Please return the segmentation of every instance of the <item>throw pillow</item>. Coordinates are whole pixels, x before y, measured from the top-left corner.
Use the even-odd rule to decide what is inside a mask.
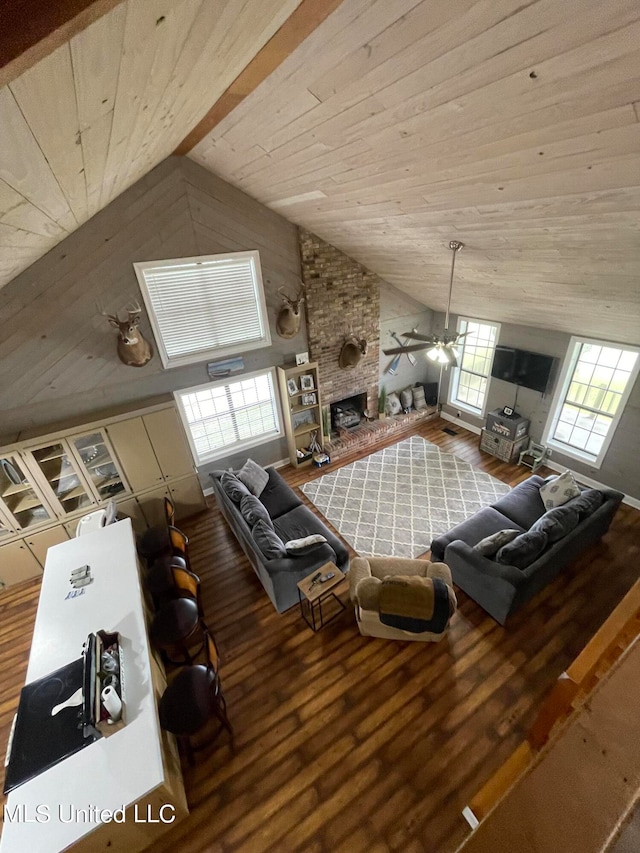
[[[282,540],[275,532],[272,528],[267,525],[264,521],[260,520],[252,527],[252,535],[256,543],[264,555],[266,559],[276,559],[281,557],[285,557],[287,553]]]
[[[252,527],[260,520],[264,521],[269,527],[273,528],[273,523],[265,507],[258,498],[250,494],[246,494],[242,499],[240,503],[240,510],[243,517],[249,526]]]
[[[387,396],[386,408],[389,414],[395,415],[400,413],[402,409],[402,405],[397,393],[393,392]]]
[[[585,518],[590,515],[602,505],[605,499],[603,494],[599,490],[593,489],[586,489],[581,493],[579,497],[574,498],[566,505],[573,507],[578,512],[580,519]]]
[[[413,402],[415,409],[419,411],[427,408],[425,394],[423,386],[417,386],[412,389],[413,395]]]
[[[404,388],[400,393],[400,397],[401,403],[403,410],[407,410],[411,408],[413,404],[413,392],[411,388]]]
[[[264,489],[269,479],[268,473],[259,465],[251,459],[248,459],[237,475],[239,480],[244,483],[251,493],[258,497]]]
[[[240,503],[243,497],[250,495],[250,493],[246,486],[233,474],[229,472],[224,472],[220,479],[220,483],[223,489],[230,499],[236,503]]]
[[[287,551],[294,551],[302,549],[312,545],[327,542],[326,537],[320,534],[312,534],[302,538],[290,540],[284,544]]]
[[[578,511],[569,504],[564,504],[547,512],[533,524],[530,530],[535,531],[537,530],[546,533],[549,544],[553,543],[561,539],[577,526],[579,522],[579,518]]]
[[[503,546],[498,552],[496,556],[497,562],[506,565],[511,565],[517,568],[524,569],[531,565],[542,552],[545,548],[547,544],[547,534],[541,531],[532,531],[530,530],[518,536],[511,542]]]
[[[503,529],[483,539],[474,546],[474,550],[478,552],[483,556],[490,557],[494,556],[500,548],[510,542],[518,536],[521,531],[514,529]]]
[[[565,471],[563,474],[548,482],[545,482],[540,488],[540,496],[546,510],[552,509],[565,503],[572,498],[580,496],[581,492],[574,479],[573,474],[569,471]]]

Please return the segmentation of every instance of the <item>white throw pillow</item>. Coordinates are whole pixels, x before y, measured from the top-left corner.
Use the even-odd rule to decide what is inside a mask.
[[[575,481],[572,473],[567,470],[560,476],[543,484],[540,488],[540,496],[546,510],[549,510],[562,505],[571,499],[579,496],[581,492]]]
[[[292,551],[302,549],[308,546],[316,544],[327,542],[327,538],[320,534],[314,534],[295,540],[290,540],[284,544],[287,551]]]

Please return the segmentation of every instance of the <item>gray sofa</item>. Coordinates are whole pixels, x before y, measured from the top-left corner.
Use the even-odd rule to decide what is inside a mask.
[[[300,539],[315,534],[323,535],[328,541],[309,546],[299,551],[268,559],[253,533],[253,529],[244,518],[238,502],[234,501],[223,487],[221,480],[225,472],[217,470],[210,474],[214,493],[223,515],[234,533],[268,595],[278,612],[283,612],[298,602],[297,582],[330,560],[346,573],[349,567],[349,553],[346,547],[302,501],[274,468],[266,468],[270,480],[257,498],[269,514],[274,531],[283,542]]]
[[[523,533],[545,515],[545,508],[538,492],[545,479],[535,475],[521,483],[489,507],[483,508],[473,516],[431,542],[431,560],[444,562],[450,567],[454,582],[499,623],[504,624],[507,618],[548,584],[566,565],[605,534],[623,497],[622,493],[609,489],[600,490],[604,499],[599,507],[579,520],[577,526],[547,547],[532,563],[524,568],[504,564],[481,554],[473,547],[486,537],[505,529],[515,529]]]

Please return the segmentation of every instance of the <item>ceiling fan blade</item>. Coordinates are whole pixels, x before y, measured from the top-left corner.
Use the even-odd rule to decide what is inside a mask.
[[[397,343],[401,346],[406,346],[408,342],[407,340],[403,341],[398,337],[397,333],[391,332],[390,334]],[[407,352],[406,354],[408,359],[412,366],[414,366],[417,364],[417,360],[415,358],[412,354]]]
[[[430,344],[415,344],[410,346],[404,347],[397,347],[389,349],[383,349],[383,353],[386,355],[393,355],[418,351],[422,351],[428,348]]]
[[[417,333],[413,332],[403,333],[405,337],[412,340],[416,340],[426,342],[433,344],[438,342],[438,337],[433,335],[429,336],[421,335]]]

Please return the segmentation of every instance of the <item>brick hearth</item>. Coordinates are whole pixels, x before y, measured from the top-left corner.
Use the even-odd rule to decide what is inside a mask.
[[[375,449],[375,445],[381,441],[389,438],[395,433],[401,433],[417,422],[429,419],[437,414],[437,407],[433,406],[421,412],[414,411],[385,418],[371,421],[363,421],[359,426],[349,430],[341,429],[337,438],[332,436],[332,440],[325,443],[325,448],[332,460],[336,460],[350,453],[367,448]]]

